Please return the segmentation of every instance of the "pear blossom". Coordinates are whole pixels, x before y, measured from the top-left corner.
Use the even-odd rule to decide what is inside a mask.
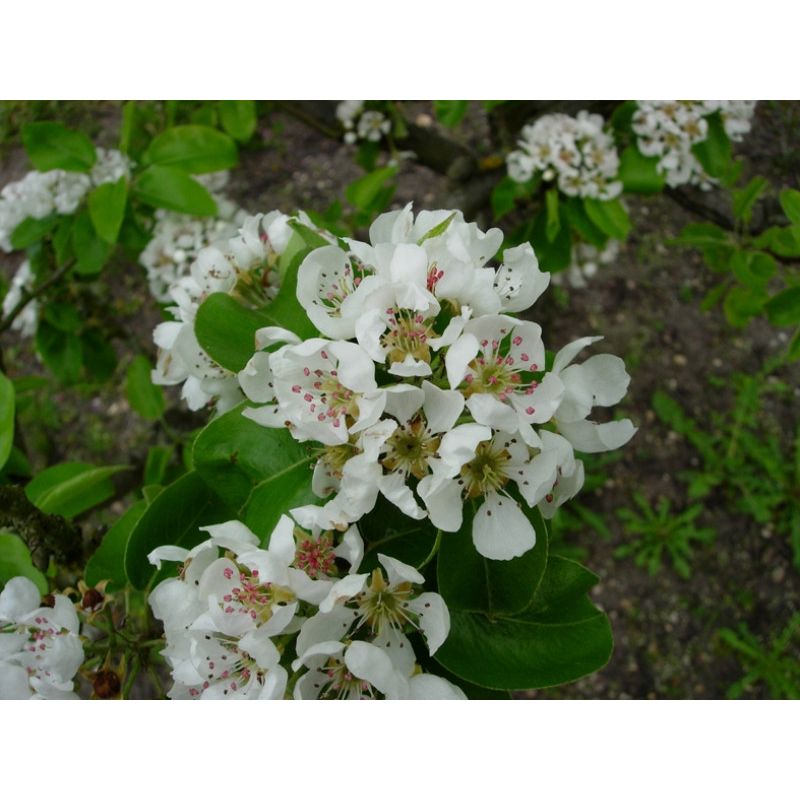
[[[718,181],[707,174],[691,149],[696,144],[705,140],[708,134],[708,123],[706,117],[715,112],[720,112],[727,135],[734,141],[740,141],[749,130],[755,107],[755,101],[685,101],[665,100],[661,101],[638,101],[638,107],[632,119],[632,128],[637,137],[637,145],[640,151],[644,155],[658,158],[657,170],[665,175],[666,183],[672,187],[688,184],[695,185],[704,190],[710,190]]]
[[[26,258],[20,266],[12,279],[2,304],[2,315],[7,317],[24,296],[32,290],[35,283],[35,278],[29,262]],[[34,336],[38,327],[39,302],[35,299],[28,302],[24,309],[14,320],[11,325],[11,329],[19,332],[22,337]]]
[[[363,100],[343,100],[337,105],[336,116],[345,131],[344,140],[347,144],[353,144],[359,140],[377,142],[391,131],[391,122],[383,113],[375,109],[365,109]]]
[[[41,598],[38,589],[28,578],[18,576],[9,580],[0,595],[0,699],[78,699],[73,690],[73,680],[84,659],[83,646],[80,637],[80,623],[74,607],[65,595],[55,595],[53,607],[40,606]]]
[[[531,125],[525,126],[518,142],[520,149],[511,152],[507,159],[508,173],[515,182],[526,182],[539,172],[546,181],[555,180],[560,191],[567,195],[609,200],[621,194],[622,184],[616,178],[619,167],[619,158],[611,135],[604,131],[604,122],[601,116],[581,110],[575,117],[562,114],[550,114],[542,116]]]

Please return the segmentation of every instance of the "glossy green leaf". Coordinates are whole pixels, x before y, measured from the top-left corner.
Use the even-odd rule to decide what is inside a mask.
[[[310,481],[313,456],[307,446],[296,441],[287,430],[267,428],[243,416],[242,411],[246,406],[240,405],[215,419],[200,432],[195,441],[193,451],[193,462],[197,472],[213,491],[217,493],[232,507],[242,507],[256,487],[263,484],[269,488],[278,477],[290,473],[303,476],[306,481]]]
[[[219,117],[226,132],[235,139],[242,142],[248,141],[255,131],[257,123],[256,106],[253,100],[218,101]]]
[[[140,174],[132,190],[133,195],[139,200],[147,205],[197,216],[213,216],[217,214],[216,203],[207,189],[183,171],[173,166],[154,165],[149,167]]]
[[[769,188],[769,183],[765,178],[758,176],[750,181],[743,189],[732,191],[733,201],[733,212],[735,217],[748,223],[751,219],[754,205],[765,191]]]
[[[549,687],[575,680],[599,669],[607,663],[613,648],[611,629],[606,615],[593,606],[585,595],[598,578],[575,562],[553,555],[539,589],[528,611],[515,618],[490,618],[483,613],[458,610],[451,612],[451,627],[449,637],[434,658],[454,674],[474,684],[497,690],[519,690]]]
[[[627,193],[634,193],[649,194],[659,192],[663,190],[665,183],[665,176],[657,171],[657,167],[659,159],[655,157],[648,157],[643,155],[636,146],[632,145],[624,149],[620,157],[620,166],[617,178],[623,182],[623,190]]]
[[[75,217],[72,232],[72,246],[77,260],[76,271],[83,275],[90,276],[97,275],[102,269],[112,252],[114,246],[99,237],[87,211],[82,211]]]
[[[79,172],[87,172],[96,162],[96,152],[91,140],[83,133],[69,129],[60,123],[52,122],[31,122],[24,126],[21,133],[21,138],[29,159],[36,169],[43,172],[56,169]]]
[[[61,331],[68,333],[75,333],[81,328],[83,321],[77,309],[73,306],[66,303],[56,302],[51,302],[44,307],[43,316],[46,321],[54,327]]]
[[[365,555],[361,570],[368,571],[378,566],[378,554],[390,556],[416,567],[426,560],[435,544],[437,532],[428,519],[416,520],[404,514],[393,504],[380,495],[373,510],[359,520],[358,526],[365,543]],[[453,534],[442,534],[443,538]]]
[[[138,355],[131,362],[127,371],[125,389],[128,400],[132,408],[145,419],[154,420],[161,418],[165,408],[165,400],[161,386],[154,385],[151,378],[151,363],[144,355]]]
[[[30,552],[21,538],[13,533],[0,530],[0,587],[4,586],[8,581],[15,577],[20,576],[27,578],[33,582],[41,594],[47,593],[48,587],[46,578],[32,563]]]
[[[18,250],[24,250],[39,241],[51,232],[58,223],[59,219],[58,215],[51,214],[47,216],[39,219],[29,217],[24,220],[16,227],[11,235],[10,240],[13,249]]]
[[[585,210],[590,219],[596,226],[610,237],[619,240],[624,240],[630,231],[632,226],[630,219],[620,200],[616,199],[608,201],[602,201],[586,197],[583,202]]]
[[[517,199],[524,197],[527,193],[524,185],[513,180],[510,176],[506,175],[497,183],[492,191],[490,200],[494,218],[496,222],[514,209]]]
[[[198,527],[219,523],[235,518],[235,512],[227,507],[196,472],[189,472],[161,491],[147,508],[130,534],[125,552],[125,571],[129,581],[135,588],[142,589],[146,586],[155,573],[155,569],[146,558],[156,547],[163,545],[174,545],[190,548],[208,537]]]
[[[311,487],[312,464],[298,462],[294,467],[290,466],[285,470],[265,479],[253,489],[243,510],[244,522],[254,533],[260,537],[263,545],[268,544],[270,537],[282,514],[288,513],[291,509],[319,502]]]
[[[800,325],[800,286],[795,286],[784,290],[769,299],[764,306],[769,320],[772,324],[780,326]]]
[[[114,466],[96,467],[90,464],[78,462],[68,462],[47,468],[35,476],[25,488],[26,497],[43,512],[71,518],[113,497],[115,489],[110,477],[130,468],[126,466]]]
[[[179,125],[168,129],[154,139],[145,154],[146,163],[179,169],[185,173],[202,174],[228,169],[236,165],[239,158],[235,142],[227,135],[213,128],[201,125]]]
[[[476,550],[472,540],[472,527],[474,515],[481,503],[469,500],[464,506],[464,523],[458,532],[442,534],[442,541],[438,556],[437,571],[439,591],[451,610],[480,611],[492,616],[514,614],[523,611],[532,601],[546,568],[548,552],[548,538],[545,524],[538,509],[522,508],[534,526],[537,536],[536,546],[521,556],[507,561],[500,561],[483,558]]]
[[[439,122],[449,128],[455,128],[465,115],[469,107],[469,101],[465,100],[433,100],[434,111]]]
[[[112,245],[116,243],[125,213],[128,191],[128,186],[126,177],[122,177],[115,183],[105,183],[96,187],[88,196],[88,208],[90,217],[95,230],[101,239]]]
[[[788,219],[795,224],[800,224],[800,191],[793,189],[784,189],[779,196],[781,206]]]
[[[199,307],[195,323],[195,333],[201,346],[215,362],[236,373],[243,368],[256,351],[255,332],[260,328],[276,324],[263,312],[248,308],[228,294],[217,292],[208,296]]]
[[[0,370],[0,470],[4,467],[10,455],[13,444],[15,428],[15,392],[13,383]]]
[[[99,547],[87,562],[85,572],[85,580],[88,585],[93,586],[106,579],[111,581],[107,588],[111,591],[121,590],[127,583],[124,559],[129,537],[146,510],[148,503],[144,500],[140,500],[132,505],[114,524],[106,533]]]

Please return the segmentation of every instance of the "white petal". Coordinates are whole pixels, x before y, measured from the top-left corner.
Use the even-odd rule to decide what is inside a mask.
[[[298,656],[303,657],[311,646],[324,642],[339,641],[346,635],[356,618],[352,610],[336,604],[329,612],[320,612],[306,621],[303,625],[298,635],[296,649]],[[365,580],[367,576],[359,576]]]
[[[466,404],[476,422],[488,426],[493,429],[511,433],[515,432],[519,428],[518,416],[515,410],[510,406],[500,401],[494,395],[482,393],[475,393],[467,399]]]
[[[424,399],[423,408],[428,425],[427,426],[431,433],[441,433],[450,430],[456,423],[464,408],[465,402],[463,394],[456,390],[443,390],[426,380],[421,384],[424,392]]]
[[[405,384],[397,384],[386,387],[386,402],[385,411],[393,416],[403,424],[416,414],[426,400],[426,394],[418,387]]]
[[[0,619],[15,621],[35,610],[39,606],[40,598],[39,591],[33,582],[27,578],[20,576],[9,579],[0,595]]]
[[[294,522],[290,517],[284,514],[280,518],[275,528],[269,538],[268,551],[275,556],[279,561],[287,566],[291,565],[295,559],[296,551],[296,547],[294,537]]]
[[[402,362],[393,362],[389,368],[388,372],[393,375],[397,375],[401,377],[423,377],[431,375],[432,371],[430,366],[427,362],[416,359],[409,354],[407,354]]]
[[[625,419],[599,424],[586,420],[582,420],[566,423],[559,422],[558,428],[560,432],[573,446],[578,451],[588,453],[604,452],[616,449],[627,443],[633,436],[637,430],[629,419]]]
[[[515,501],[507,497],[503,497],[492,491],[487,496],[485,501],[476,514],[473,522],[472,537],[477,551],[486,558],[494,560],[508,560],[520,556],[534,547],[536,542],[536,534],[533,526]]]
[[[30,699],[33,694],[31,689],[26,671],[23,667],[4,662],[0,662],[0,700],[21,700]]]
[[[548,287],[550,279],[550,273],[541,273],[534,250],[528,242],[516,247],[505,250],[503,257],[503,264],[498,270],[494,282],[495,289],[501,296],[503,310],[511,312],[520,312],[529,308]]]
[[[425,636],[430,654],[434,654],[447,638],[450,628],[450,615],[444,600],[438,593],[427,592],[422,594],[417,598],[409,602],[410,609],[418,615],[419,626]]]
[[[258,547],[261,540],[244,524],[236,520],[232,520],[227,522],[203,527],[199,530],[207,532],[214,543],[219,546],[239,554]]]
[[[453,532],[460,529],[463,519],[463,507],[461,493],[461,489],[456,480],[433,475],[429,475],[422,479],[418,485],[417,492],[424,502],[428,511],[431,522],[440,530]]]
[[[345,663],[352,674],[361,679],[367,681],[386,696],[396,696],[401,685],[392,662],[384,650],[365,642],[357,641],[352,643],[345,653]]]
[[[385,569],[388,577],[390,586],[393,586],[399,583],[407,582],[420,584],[424,583],[424,577],[414,568],[392,557],[382,554],[378,554],[378,560]]]
[[[448,381],[451,389],[455,389],[461,384],[465,377],[468,364],[477,356],[479,349],[479,343],[477,338],[470,334],[463,334],[448,350],[445,356],[445,362]]]
[[[334,584],[331,588],[327,596],[320,604],[320,612],[325,613],[331,612],[337,605],[339,600],[346,600],[362,592],[368,576],[361,574],[353,574],[346,576]]]
[[[574,341],[559,350],[555,357],[553,367],[553,371],[557,373],[566,368],[573,360],[581,350],[590,345],[603,339],[599,335],[594,337],[584,337]]]
[[[421,519],[426,517],[427,513],[419,507],[410,488],[406,485],[404,476],[397,472],[382,476],[379,482],[379,489],[381,494],[398,508],[406,515],[414,519]]]
[[[430,674],[423,673],[412,676],[409,680],[409,700],[467,700],[466,696],[462,690],[442,677]]]
[[[467,423],[458,426],[444,435],[441,440],[438,455],[441,460],[451,471],[451,477],[455,475],[461,468],[475,457],[476,449],[479,443],[491,439],[492,435],[491,429],[485,426],[474,423]]]
[[[265,403],[273,401],[275,397],[274,390],[271,385],[272,379],[272,374],[269,364],[269,354],[265,352],[257,352],[250,359],[242,370],[238,373],[237,377],[240,387],[248,399],[254,402]]]

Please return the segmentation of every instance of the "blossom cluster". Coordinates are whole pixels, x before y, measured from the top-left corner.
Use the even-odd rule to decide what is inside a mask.
[[[0,249],[10,253],[13,249],[10,238],[17,226],[27,218],[41,219],[53,213],[64,215],[72,214],[78,207],[85,196],[92,188],[102,184],[116,181],[130,172],[130,164],[126,156],[116,150],[97,149],[97,161],[89,173],[68,172],[60,169],[44,172],[30,171],[20,180],[6,185],[0,192]]]
[[[227,182],[228,172],[196,176],[198,181],[211,191],[218,208],[216,217],[201,218],[162,209],[157,210],[150,240],[140,255],[139,262],[146,270],[150,292],[159,303],[168,303],[172,301],[170,289],[190,273],[190,268],[202,249],[218,241],[233,237],[246,218],[246,213],[221,192]]]
[[[170,546],[158,547],[149,558],[159,568],[163,560],[180,562],[179,575],[159,583],[148,598],[155,617],[163,621],[167,645],[163,653],[172,670],[173,684],[167,696],[179,699],[465,699],[464,692],[443,678],[421,671],[407,633],[421,632],[432,655],[449,635],[449,613],[440,595],[423,591],[423,576],[415,569],[389,556],[378,555],[379,565],[370,574],[359,572],[365,546],[354,525],[343,532],[301,529],[289,516],[282,516],[264,550],[256,537],[242,522],[232,521],[204,528],[210,537],[191,550]]]
[[[640,152],[644,155],[658,158],[658,170],[665,175],[666,183],[672,187],[688,184],[696,185],[705,190],[712,188],[716,181],[707,174],[691,149],[696,144],[705,140],[708,134],[708,123],[706,117],[718,111],[722,118],[726,134],[732,141],[740,141],[749,130],[756,103],[752,101],[668,101],[638,101],[638,108],[633,117],[632,125]]]
[[[336,110],[337,118],[345,130],[344,141],[349,144],[353,144],[359,140],[377,142],[391,131],[391,121],[380,111],[364,108],[364,100],[344,100],[339,103]]]
[[[35,282],[35,276],[31,268],[30,262],[26,258],[17,270],[11,281],[2,303],[2,316],[8,315],[27,294],[33,289]],[[22,311],[11,324],[11,329],[19,332],[21,336],[26,337],[34,336],[38,327],[39,302],[35,299],[29,301]]]
[[[298,270],[297,298],[322,336],[302,341],[290,331],[269,327],[256,333],[258,350],[237,378],[253,406],[242,413],[262,425],[287,428],[297,440],[317,442],[319,455],[313,474],[313,489],[326,503],[301,509],[308,523],[320,529],[345,529],[373,509],[380,494],[413,519],[428,518],[440,531],[459,531],[464,521],[464,504],[474,512],[472,535],[476,549],[486,558],[507,560],[529,551],[536,543],[535,528],[520,506],[538,507],[546,518],[583,486],[583,464],[573,453],[609,451],[626,443],[636,431],[629,419],[597,423],[588,418],[594,406],[612,406],[624,397],[630,379],[620,358],[598,354],[579,364],[573,363],[579,352],[602,337],[583,337],[561,349],[549,363],[538,323],[510,316],[528,309],[548,286],[550,275],[541,271],[530,243],[506,249],[497,269],[488,264],[503,243],[500,229],[482,231],[454,210],[422,211],[415,218],[409,206],[380,216],[370,228],[370,243],[350,239],[311,251]]]
[[[78,699],[73,690],[73,680],[84,659],[79,618],[71,601],[65,595],[54,595],[51,605],[45,605],[36,586],[27,578],[19,576],[10,579],[0,594],[0,699]]]
[[[168,297],[175,304],[166,309],[175,319],[160,323],[154,331],[154,340],[159,349],[157,364],[152,374],[153,382],[160,385],[182,385],[182,397],[193,411],[215,401],[218,412],[224,412],[243,399],[236,376],[213,361],[199,345],[193,328],[198,307],[207,296],[215,292],[225,292],[254,307],[261,306],[274,298],[279,288],[278,258],[285,250],[292,232],[288,224],[290,218],[277,210],[268,213],[245,217],[237,233],[201,249],[185,274],[169,286]]]
[[[508,175],[515,181],[522,183],[528,181],[538,172],[547,181],[555,180],[560,191],[567,195],[609,200],[621,194],[622,184],[616,178],[619,167],[619,158],[612,136],[604,131],[602,116],[583,110],[574,117],[560,113],[544,115],[523,128],[518,143],[520,149],[512,151],[507,158]]]

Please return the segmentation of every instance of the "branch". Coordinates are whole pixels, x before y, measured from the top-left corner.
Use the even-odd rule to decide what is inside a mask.
[[[664,194],[679,205],[691,212],[711,222],[728,231],[735,231],[735,226],[733,220],[722,212],[699,201],[677,188],[665,187]]]
[[[31,301],[39,297],[48,289],[59,281],[74,265],[74,260],[69,260],[44,281],[32,290],[22,289],[22,296],[6,317],[0,323],[0,334],[9,329],[15,320],[27,306]]]

